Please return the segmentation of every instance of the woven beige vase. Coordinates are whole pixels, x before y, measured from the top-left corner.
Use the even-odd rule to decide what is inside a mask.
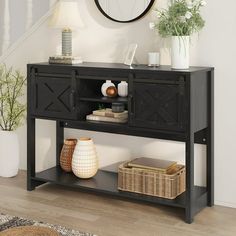
[[[78,141],[73,154],[72,163],[72,170],[75,175],[80,178],[84,178],[85,179],[93,177],[97,173],[98,167],[98,159],[94,143],[93,143],[92,139],[88,138],[80,138]]]
[[[10,229],[0,232],[0,236],[59,236],[59,235],[55,230],[48,228],[44,227],[32,226],[20,226],[22,227],[18,227]]]

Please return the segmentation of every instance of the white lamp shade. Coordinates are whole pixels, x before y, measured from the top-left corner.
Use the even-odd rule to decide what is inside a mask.
[[[79,12],[78,3],[77,1],[69,0],[60,0],[57,5],[54,13],[53,14],[49,23],[50,26],[56,28],[70,28],[72,29],[79,28],[83,27],[83,22],[80,16]]]

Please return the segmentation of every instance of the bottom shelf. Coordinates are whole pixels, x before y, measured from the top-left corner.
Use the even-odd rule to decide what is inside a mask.
[[[118,185],[118,173],[111,172],[104,170],[99,170],[94,178],[84,180],[77,177],[71,173],[67,173],[62,170],[59,166],[57,166],[35,174],[37,175],[32,178],[34,180],[53,183],[65,186],[69,186],[75,188],[83,189],[89,191],[104,193],[119,197],[123,197],[138,200],[176,207],[185,208],[186,198],[186,194],[184,193],[177,197],[176,199],[172,200],[150,196],[139,194],[127,192],[119,191],[117,187]],[[194,198],[198,199],[206,194],[206,187],[201,187],[195,186],[194,194]]]

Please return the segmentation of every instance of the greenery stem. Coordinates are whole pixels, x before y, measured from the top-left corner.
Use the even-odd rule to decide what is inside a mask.
[[[18,127],[22,125],[24,117],[25,117],[26,105],[21,102],[22,98],[24,95],[24,91],[26,83],[26,79],[19,71],[15,71],[11,68],[9,69],[4,65],[0,65],[0,129],[8,131],[15,131]]]

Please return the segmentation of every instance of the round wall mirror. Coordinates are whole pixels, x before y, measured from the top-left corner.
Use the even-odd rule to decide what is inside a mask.
[[[131,22],[141,18],[142,17],[149,11],[155,1],[156,0],[95,0],[95,2],[98,8],[102,13],[104,15],[108,18],[114,21],[124,23]]]

